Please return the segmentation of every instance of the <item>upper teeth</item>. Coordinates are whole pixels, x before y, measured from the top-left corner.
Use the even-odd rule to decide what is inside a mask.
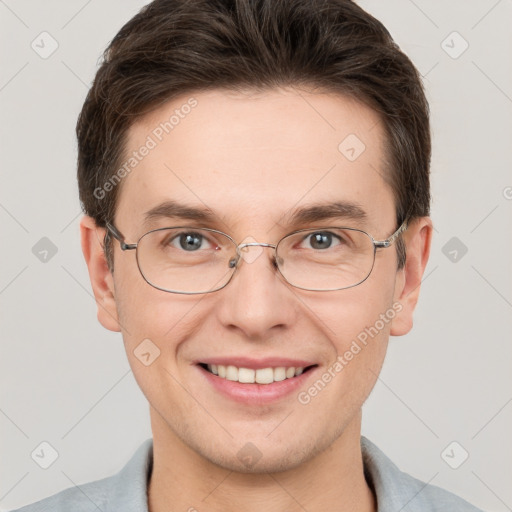
[[[235,381],[242,383],[251,383],[268,384],[277,381],[281,381],[299,375],[303,372],[304,367],[279,367],[273,368],[271,367],[259,369],[239,368],[232,365],[222,365],[208,364],[207,367],[212,373],[228,380]]]

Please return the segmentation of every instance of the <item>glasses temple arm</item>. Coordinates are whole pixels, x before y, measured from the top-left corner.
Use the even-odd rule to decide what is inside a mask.
[[[137,248],[137,244],[129,244],[125,243],[125,239],[121,232],[112,224],[106,221],[106,231],[105,238],[110,234],[117,240],[119,241],[121,249],[124,251],[127,250],[132,250]]]
[[[408,226],[408,222],[409,221],[405,220],[404,221],[401,225],[388,239],[381,241],[374,241],[375,248],[376,247],[380,247],[385,248],[389,247],[407,228]]]

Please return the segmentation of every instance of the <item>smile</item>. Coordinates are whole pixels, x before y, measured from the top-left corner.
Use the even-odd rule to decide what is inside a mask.
[[[232,365],[208,364],[201,364],[202,367],[206,369],[211,373],[223,379],[236,382],[248,384],[271,384],[275,382],[283,381],[300,375],[305,371],[313,367],[271,367],[255,369],[241,367],[237,367]]]

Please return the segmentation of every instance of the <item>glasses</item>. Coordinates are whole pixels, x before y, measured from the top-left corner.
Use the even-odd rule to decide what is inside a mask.
[[[345,227],[302,229],[288,234],[275,244],[253,242],[237,244],[229,235],[214,229],[187,226],[154,229],[141,236],[136,244],[125,243],[125,237],[110,223],[106,224],[107,232],[118,240],[123,251],[135,250],[138,268],[145,281],[153,287],[166,292],[184,294],[202,294],[220,290],[228,284],[243,260],[250,263],[260,255],[250,254],[248,248],[257,246],[274,249],[273,263],[287,283],[296,288],[311,291],[335,291],[357,286],[368,278],[373,268],[377,249],[390,247],[400,234],[408,228],[405,220],[388,239],[379,241],[362,230]]]

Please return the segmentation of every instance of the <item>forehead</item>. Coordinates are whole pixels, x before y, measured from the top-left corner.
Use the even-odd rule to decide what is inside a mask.
[[[263,92],[201,91],[174,99],[138,121],[129,129],[125,158],[137,160],[122,182],[115,221],[136,230],[143,223],[145,212],[168,200],[209,210],[234,228],[247,222],[258,229],[280,221],[285,224],[287,218],[303,206],[337,202],[349,202],[366,211],[369,226],[388,216],[391,222],[394,215],[394,204],[391,190],[384,179],[385,167],[383,130],[377,114],[357,101],[335,94],[315,93],[286,89],[277,89]]]

